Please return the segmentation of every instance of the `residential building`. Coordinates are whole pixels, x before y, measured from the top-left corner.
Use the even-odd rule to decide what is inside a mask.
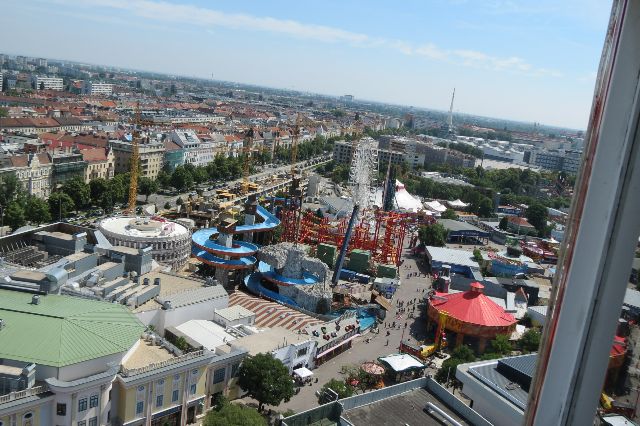
[[[214,144],[207,142],[202,142],[193,130],[189,129],[176,129],[169,134],[169,136],[173,142],[183,149],[184,159],[184,164],[191,164],[195,166],[205,166],[214,160],[215,155]]]
[[[176,167],[184,164],[184,155],[185,157],[184,149],[169,138],[165,138],[163,140],[164,150],[164,160],[163,167],[166,167],[169,172],[173,172]]]
[[[63,79],[58,77],[40,76],[33,76],[32,79],[33,84],[33,88],[37,90],[53,90],[62,91],[64,87]]]
[[[8,158],[8,164],[4,167],[0,173],[14,173],[17,178],[21,183],[23,187],[29,194],[45,199],[50,195],[52,185],[53,167],[51,159],[47,153],[39,153],[37,154],[13,155]]]
[[[101,82],[85,81],[83,85],[83,93],[91,95],[111,95],[113,91],[113,84],[105,83]]]
[[[111,148],[94,148],[89,148],[80,150],[83,159],[86,164],[84,179],[87,184],[92,180],[98,178],[109,179],[113,178],[115,170],[115,156]]]
[[[2,92],[4,87],[4,76],[3,72],[0,72],[0,92]],[[1,65],[1,61],[0,63]]]
[[[0,118],[0,132],[11,132],[27,134],[38,134],[46,132],[55,132],[60,130],[60,124],[55,119],[46,117],[40,118]]]
[[[577,174],[581,164],[582,151],[573,150],[531,150],[526,153],[525,159],[528,159],[529,164],[531,164],[547,170],[562,171],[573,174]]]
[[[48,66],[48,62],[47,59],[43,58],[37,58],[36,61],[36,65],[39,67],[46,67]]]
[[[159,171],[162,169],[164,160],[164,143],[152,140],[145,143],[140,142],[138,146],[140,170],[141,170],[140,177],[147,177],[153,179],[157,178]],[[130,161],[132,150],[132,144],[128,141],[110,141],[111,146],[115,155],[115,173],[125,173],[129,171],[130,167]]]
[[[83,159],[83,155],[77,151],[67,154],[49,154],[50,156],[53,167],[52,181],[51,181],[53,188],[59,187],[68,180],[78,177],[84,180],[87,167],[87,162]]]

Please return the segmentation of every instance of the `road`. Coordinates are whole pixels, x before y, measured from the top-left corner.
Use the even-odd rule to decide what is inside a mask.
[[[175,195],[152,194],[147,201],[145,195],[138,195],[137,199],[139,203],[147,204],[155,204],[160,209],[164,208],[164,205],[168,202],[172,207],[175,206],[176,200],[180,197],[185,201],[188,197],[190,192],[187,192]],[[282,165],[282,166],[271,168],[265,168],[264,171],[250,175],[248,180],[253,181],[284,173],[288,173],[291,169],[291,165]],[[315,167],[321,163],[330,160],[325,156],[318,157],[296,163],[297,167],[304,169],[309,169]],[[227,182],[226,182],[224,187],[230,188],[242,183],[243,179],[242,178]],[[318,163],[310,166],[304,167],[304,164],[314,160],[321,160]]]
[[[407,314],[398,313],[398,300],[406,302],[415,299],[420,300],[424,295],[423,290],[430,288],[431,282],[429,278],[423,276],[426,271],[423,262],[408,254],[405,248],[404,263],[400,268],[401,284],[392,301],[392,311],[387,314],[386,322],[396,321],[398,329],[385,328],[383,323],[380,327],[380,334],[369,333],[354,339],[352,348],[328,361],[314,370],[314,377],[319,378],[318,383],[313,383],[302,388],[299,394],[295,395],[290,401],[277,407],[268,407],[283,412],[289,409],[299,412],[312,408],[318,405],[315,393],[328,381],[333,378],[344,379],[341,373],[343,366],[358,366],[367,361],[371,361],[383,356],[399,352],[399,346],[404,334],[404,339],[417,343],[416,338],[424,337],[426,330],[426,307],[422,305],[416,305],[414,319],[407,318]],[[409,273],[418,273],[421,275],[407,278]],[[386,330],[390,330],[390,336],[386,337]],[[245,398],[245,402],[252,402],[250,398]],[[406,321],[407,328],[403,329]],[[435,370],[428,371],[433,374]]]

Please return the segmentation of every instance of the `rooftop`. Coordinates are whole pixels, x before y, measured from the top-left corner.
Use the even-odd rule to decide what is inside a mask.
[[[121,216],[114,216],[102,220],[99,225],[99,229],[108,233],[141,238],[148,238],[169,237],[183,235],[187,235],[189,231],[183,226],[175,222],[167,221],[154,220],[146,218],[137,218]]]
[[[186,291],[201,288],[205,285],[202,282],[158,271],[153,271],[143,275],[139,279],[149,278],[150,282],[154,282],[155,278],[161,278],[159,297],[167,298],[169,296],[178,294]],[[159,309],[163,306],[154,299],[151,299],[134,310],[134,312],[143,312],[151,310]]]
[[[236,305],[221,309],[217,309],[213,312],[227,321],[233,321],[244,318],[250,317],[254,317],[255,313],[239,305]]]
[[[0,358],[30,362],[57,367],[60,367],[127,351],[131,348],[146,327],[122,305],[58,295],[40,296],[40,304],[32,304],[32,294],[0,289],[0,316],[6,325],[0,330]]]
[[[242,347],[249,351],[249,356],[254,356],[261,353],[268,353],[276,349],[293,344],[301,343],[310,340],[310,336],[297,333],[281,327],[275,327],[259,333],[242,337],[233,341],[232,347]]]
[[[346,411],[341,415],[355,425],[379,426],[398,425],[405,425],[438,426],[443,424],[440,420],[427,412],[425,408],[429,402],[435,405],[460,424],[463,425],[469,424],[460,417],[427,390],[423,388],[419,388],[399,395],[353,409]]]
[[[425,249],[429,254],[432,261],[440,262],[444,264],[452,264],[471,267],[472,268],[478,268],[478,263],[473,260],[472,253],[468,251],[442,247],[426,246]]]
[[[451,231],[473,231],[484,234],[488,234],[487,232],[473,225],[463,221],[454,220],[450,219],[438,219],[438,223],[442,224],[445,228]]]
[[[123,363],[122,366],[128,369],[132,369],[144,367],[150,364],[165,361],[174,358],[174,355],[169,352],[162,346],[153,345],[149,342],[144,340],[140,340],[138,345],[135,349]]]
[[[232,341],[236,339],[236,337],[226,332],[224,328],[219,325],[207,320],[191,320],[172,328],[174,330],[168,329],[174,334],[179,335],[183,335],[194,341],[198,345],[202,346],[207,349],[214,351],[216,347]]]

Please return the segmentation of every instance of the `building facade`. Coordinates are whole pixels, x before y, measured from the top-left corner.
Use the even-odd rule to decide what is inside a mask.
[[[21,183],[23,187],[29,194],[45,199],[49,196],[51,192],[53,172],[53,165],[51,159],[47,153],[41,153],[37,154],[15,155],[9,157],[9,167],[3,168],[2,173],[14,173],[16,177]]]
[[[81,152],[83,159],[86,163],[86,167],[84,177],[85,182],[88,183],[92,180],[100,178],[105,179],[109,179],[113,178],[115,170],[115,156],[111,148],[90,148],[81,150]]]
[[[147,143],[141,143],[138,145],[140,172],[140,177],[145,177],[153,179],[157,178],[159,172],[163,167],[165,147],[163,143],[158,141],[152,141]],[[133,148],[131,142],[123,141],[110,141],[115,157],[115,173],[127,173],[130,169],[130,161]]]
[[[34,89],[39,90],[53,90],[62,91],[64,87],[63,79],[58,77],[37,76],[32,77],[33,85]]]
[[[91,95],[111,95],[113,91],[113,84],[99,82],[85,81],[83,87],[83,93]]]

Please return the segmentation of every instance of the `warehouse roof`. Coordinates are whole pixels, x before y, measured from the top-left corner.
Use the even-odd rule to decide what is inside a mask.
[[[490,235],[486,231],[473,225],[463,221],[454,220],[450,219],[438,219],[438,223],[442,224],[444,227],[450,231],[456,232],[463,231],[472,231],[480,233]]]
[[[66,296],[54,295],[40,296],[40,304],[32,304],[32,294],[0,289],[0,317],[5,324],[0,330],[0,358],[30,362],[57,367],[61,367],[105,356],[128,351],[139,338],[145,327],[125,306],[121,305]]]
[[[478,263],[472,259],[472,252],[461,250],[453,249],[442,247],[426,246],[425,248],[429,255],[432,261],[440,262],[444,264],[468,266],[472,268],[478,268]]]

